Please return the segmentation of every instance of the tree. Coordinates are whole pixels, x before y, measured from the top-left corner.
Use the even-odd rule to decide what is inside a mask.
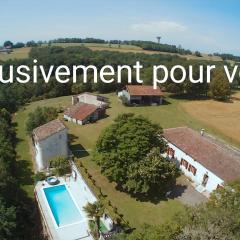
[[[36,42],[32,40],[33,41],[29,41],[26,43],[26,47],[35,47],[39,45],[36,43]]]
[[[22,48],[26,45],[25,44],[21,42],[17,42],[17,43],[13,45],[13,48]]]
[[[69,173],[71,173],[71,166],[69,160],[64,157],[59,156],[50,160],[50,167],[53,168],[54,168],[54,172],[57,176],[61,176],[65,175]]]
[[[12,42],[8,40],[9,41],[5,41],[4,44],[5,49],[6,47],[13,48],[13,43]]]
[[[29,115],[26,124],[26,130],[29,135],[32,133],[33,129],[37,127],[55,119],[58,117],[58,112],[56,108],[50,107],[46,107],[40,108],[42,107],[37,107],[33,112],[29,113]]]
[[[198,57],[202,57],[201,53],[199,51],[195,51],[195,55]]]
[[[89,203],[83,208],[88,217],[89,218],[94,220],[97,227],[97,239],[99,239],[100,235],[100,219],[103,215],[105,210],[104,205],[99,201],[97,201],[93,203]]]
[[[147,119],[141,116],[136,116],[133,114],[122,114],[102,133],[97,142],[94,157],[95,161],[99,164],[104,175],[108,177],[110,181],[114,181],[125,191],[136,194],[148,194],[161,184],[161,190],[167,181],[171,182],[176,174],[176,170],[170,162],[164,161],[160,154],[164,152],[166,146],[164,141],[160,136],[162,132],[162,127],[152,123]],[[162,181],[164,177],[166,177],[166,181]],[[158,146],[158,149],[153,150]]]
[[[15,207],[7,207],[5,203],[4,203],[2,199],[0,199],[0,238],[1,240],[5,240],[14,239],[16,236],[15,232],[16,228],[16,211]]]
[[[168,222],[156,226],[144,225],[139,229],[135,230],[132,234],[128,235],[125,239],[130,240],[202,240],[210,239],[221,240],[236,240],[240,239],[240,227],[239,223],[240,215],[240,180],[238,180],[225,186],[213,192],[210,197],[209,201],[198,206],[190,207],[185,206],[185,209],[176,215]]]
[[[155,194],[159,192],[164,192],[171,186],[175,183],[176,178],[178,174],[178,170],[175,163],[167,160],[161,156],[161,148],[153,148],[147,156],[142,160],[133,164],[129,168],[129,177],[123,187],[129,192],[138,193],[145,193],[150,194],[151,192]]]
[[[231,94],[231,89],[230,84],[224,72],[222,71],[218,71],[213,77],[213,78],[210,84],[210,96],[218,100],[225,100],[229,99],[229,98]]]

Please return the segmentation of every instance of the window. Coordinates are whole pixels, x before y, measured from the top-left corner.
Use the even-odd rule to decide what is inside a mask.
[[[167,155],[171,157],[172,158],[176,157],[175,156],[175,150],[171,149],[173,148],[168,147],[167,150]]]
[[[217,187],[217,189],[222,189],[224,187],[222,185],[218,184]]]
[[[170,155],[170,148],[168,146],[167,151],[167,155]]]
[[[205,173],[203,177],[202,184],[205,188],[206,187],[209,177],[207,173],[206,174]]]
[[[180,165],[184,166],[187,170],[189,165],[189,164],[185,159],[181,159]]]
[[[190,173],[191,171],[194,176],[196,175],[197,169],[193,166],[189,164],[188,170]]]

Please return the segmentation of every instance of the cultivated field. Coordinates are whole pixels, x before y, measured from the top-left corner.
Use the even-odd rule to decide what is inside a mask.
[[[28,55],[31,49],[32,48],[25,47],[24,48],[14,49],[12,53],[8,54],[4,53],[0,53],[0,60],[5,61],[11,59],[21,59],[28,58]]]
[[[183,55],[172,53],[153,51],[144,50],[141,48],[136,46],[130,45],[121,45],[120,48],[118,44],[111,44],[111,47],[107,44],[89,43],[54,43],[50,45],[53,46],[67,47],[74,46],[84,46],[94,51],[103,51],[105,50],[110,51],[114,51],[127,53],[128,52],[135,53],[154,54],[175,55],[185,58],[189,60],[198,60],[217,61],[221,61],[223,60],[219,57],[215,56],[209,56],[206,54],[202,54],[202,57],[198,57],[194,55]],[[0,60],[5,61],[11,59],[18,59],[27,58],[30,50],[32,48],[21,48],[19,49],[14,49],[12,53],[10,54],[6,54],[0,53]],[[43,44],[42,47],[44,47],[48,46],[48,44]]]
[[[96,185],[101,187],[102,191],[107,197],[107,201],[110,200],[113,206],[117,207],[119,212],[124,215],[124,219],[130,222],[131,226],[140,227],[143,223],[156,224],[169,220],[175,214],[183,209],[182,203],[178,200],[174,199],[151,202],[152,201],[139,201],[125,193],[119,191],[115,189],[115,184],[108,181],[101,173],[100,169],[92,159],[91,155],[97,140],[102,130],[108,126],[118,114],[123,113],[131,112],[142,115],[161,125],[164,128],[183,126],[189,126],[199,130],[203,127],[212,132],[206,125],[202,124],[183,111],[182,107],[183,101],[167,99],[169,102],[164,105],[160,106],[134,107],[124,107],[119,101],[116,95],[114,93],[104,95],[110,98],[111,106],[107,111],[108,117],[95,123],[82,126],[77,125],[73,123],[66,122],[69,131],[71,142],[71,148],[76,158],[77,163],[81,162],[85,166],[96,181]],[[44,106],[65,107],[71,104],[71,96],[45,100],[32,103],[25,107],[19,110],[15,117],[17,125],[17,135],[20,140],[17,147],[18,159],[26,168],[26,175],[30,173],[32,166],[32,158],[29,149],[29,139],[26,134],[25,129],[25,123],[29,112],[33,111],[38,106]],[[33,187],[32,183],[28,181],[23,183],[23,188],[27,191],[30,196],[33,196]],[[89,182],[92,189],[97,192],[99,191]]]
[[[229,103],[220,102],[212,100],[199,101],[195,101],[189,102],[182,104],[183,108],[188,114],[212,128],[214,132],[220,133],[226,136],[225,138],[227,141],[240,147],[240,92],[234,95],[233,102]]]

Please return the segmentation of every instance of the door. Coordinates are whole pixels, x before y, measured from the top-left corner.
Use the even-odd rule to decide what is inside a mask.
[[[205,174],[203,178],[202,185],[203,186],[205,187],[207,184],[209,178],[208,174]]]

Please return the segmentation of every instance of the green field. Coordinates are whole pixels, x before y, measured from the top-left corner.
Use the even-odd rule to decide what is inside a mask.
[[[140,227],[142,223],[157,224],[169,219],[177,212],[183,208],[182,204],[177,200],[173,200],[161,201],[157,203],[153,203],[149,201],[143,202],[138,201],[127,194],[119,191],[115,189],[115,184],[108,181],[101,173],[99,168],[91,158],[92,151],[95,145],[96,140],[103,129],[109,125],[118,114],[123,113],[132,112],[137,114],[141,114],[149,119],[165,128],[181,126],[187,125],[196,129],[201,129],[203,125],[184,112],[182,106],[183,101],[167,99],[169,102],[164,105],[160,106],[134,107],[126,107],[121,104],[116,95],[112,93],[104,95],[110,98],[111,106],[107,111],[108,117],[95,123],[82,126],[76,125],[72,123],[66,122],[66,124],[69,129],[69,134],[71,141],[71,150],[86,150],[86,152],[82,152],[82,156],[78,156],[77,164],[80,160],[96,181],[96,185],[101,187],[103,193],[107,196],[107,200],[110,200],[113,205],[117,207],[119,212],[124,215],[124,219],[130,222],[131,226]],[[25,123],[28,113],[33,110],[38,106],[44,106],[65,107],[71,104],[71,96],[63,97],[34,102],[18,111],[15,118],[18,125],[17,130],[20,141],[17,148],[19,159],[26,165],[27,169],[32,167],[32,158],[29,149],[29,141],[25,131]],[[31,184],[23,184],[23,188],[28,192],[31,197],[33,188]],[[204,126],[208,130],[212,130]],[[92,186],[93,190],[97,190]]]

